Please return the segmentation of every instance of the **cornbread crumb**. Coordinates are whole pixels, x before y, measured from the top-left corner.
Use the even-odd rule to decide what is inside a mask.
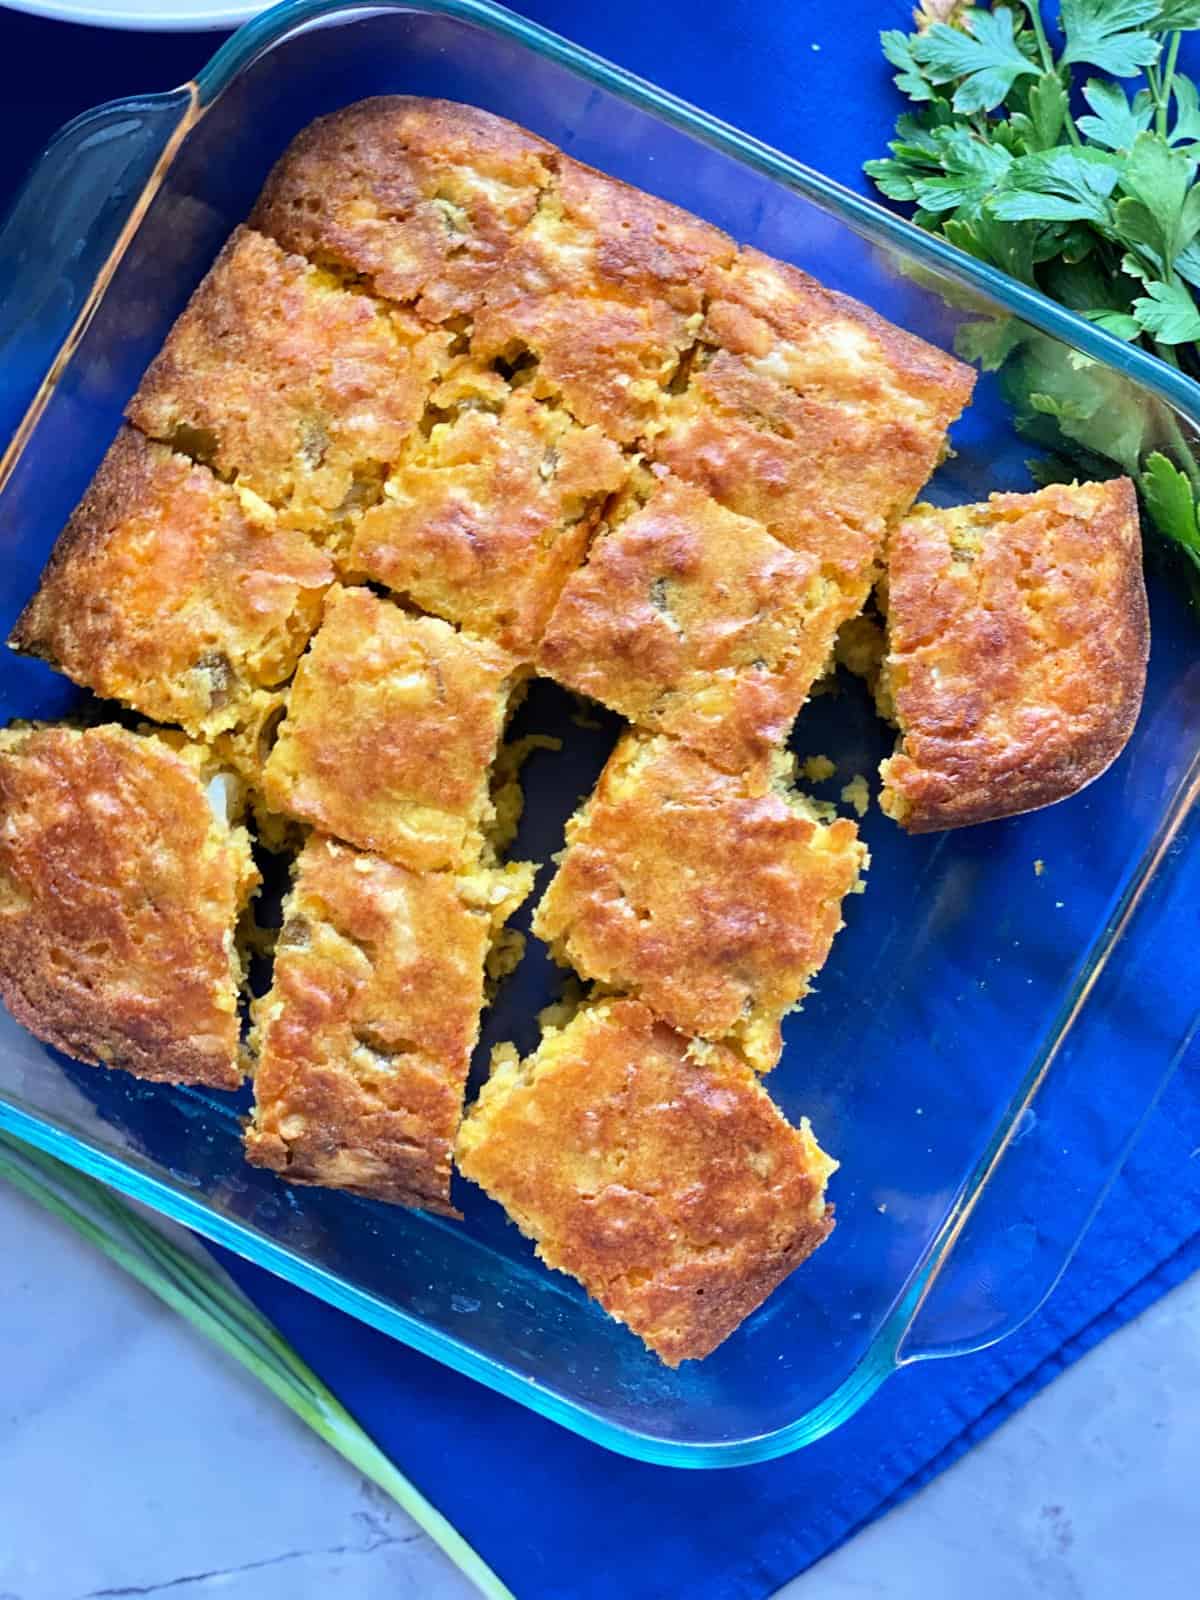
[[[688,1040],[635,1001],[611,1000],[584,1006],[562,1030],[551,1030],[533,1056],[522,1062],[510,1046],[496,1051],[492,1075],[460,1129],[456,1155],[461,1172],[486,1190],[533,1241],[543,1262],[576,1277],[608,1313],[627,1325],[669,1366],[708,1355],[826,1238],[834,1225],[824,1186],[836,1165],[819,1147],[806,1122],[791,1128],[741,1058],[721,1046]]]
[[[178,736],[174,741],[106,725],[85,728],[26,725],[0,731],[0,993],[15,1018],[38,1037],[84,1062],[121,1068],[143,1078],[232,1090],[240,1084],[238,998],[242,964],[235,942],[235,927],[259,881],[244,828],[237,822],[238,790],[209,753]]]
[[[335,576],[328,560],[300,533],[279,526],[271,510],[240,495],[201,466],[123,427],[59,540],[36,593],[22,612],[9,642],[16,648],[39,656],[103,697],[119,699],[145,715],[210,738],[247,720],[260,693],[289,678],[317,622],[323,593]]]
[[[480,858],[496,814],[489,793],[489,774],[519,674],[516,661],[494,644],[461,634],[440,620],[408,614],[364,588],[334,588],[326,598],[323,620],[289,690],[286,715],[264,769],[263,790],[271,807],[361,848],[417,870],[452,869]]]
[[[463,1092],[485,995],[485,962],[503,923],[530,890],[533,871],[523,863],[458,879],[448,873],[418,873],[314,835],[297,861],[276,953],[272,989],[254,1005],[255,1109],[245,1137],[249,1161],[278,1171],[290,1181],[332,1186],[386,1201],[456,1215],[450,1199],[451,1149],[462,1111]]]
[[[870,791],[866,776],[857,773],[841,790],[840,797],[844,804],[851,806],[860,818],[866,815],[870,804]]]
[[[1035,859],[1033,864],[1035,876],[1041,877],[1045,871],[1045,862],[1041,859]]]
[[[800,773],[810,782],[819,783],[827,780],[836,774],[836,764],[827,756],[823,754],[807,756],[800,765]]]
[[[923,505],[899,525],[889,542],[887,679],[901,732],[897,752],[881,765],[883,810],[912,833],[961,826],[1027,811],[1063,799],[1100,775],[1122,750],[1136,722],[1143,692],[1149,635],[1136,495],[1125,478],[1096,483],[1049,486],[1033,494],[995,494],[984,504],[941,510]]]
[[[780,1056],[780,1020],[806,993],[842,924],[840,907],[867,864],[854,824],[845,818],[825,823],[817,818],[817,805],[791,789],[791,759],[781,755],[741,775],[725,774],[671,739],[629,733],[618,743],[592,796],[567,824],[567,849],[534,915],[533,928],[559,963],[616,991],[636,995],[665,1020],[689,1034],[727,1041],[759,1071],[769,1070]]]

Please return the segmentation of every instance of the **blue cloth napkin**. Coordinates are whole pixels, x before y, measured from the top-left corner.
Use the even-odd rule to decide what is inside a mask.
[[[1172,1081],[1080,1251],[1046,1306],[1013,1337],[987,1353],[905,1369],[836,1434],[787,1459],[723,1472],[688,1473],[630,1462],[608,1454],[230,1256],[221,1255],[230,1270],[401,1466],[524,1600],[677,1600],[747,1600],[768,1594],[943,1468],[1089,1348],[1200,1265],[1200,1064],[1194,1055]],[[517,8],[860,189],[860,162],[882,152],[899,105],[877,48],[876,29],[907,24],[910,0],[832,10],[814,0],[730,0],[703,8],[681,0],[608,0],[600,7],[559,0],[529,0]],[[0,204],[59,124],[101,99],[167,87],[190,76],[213,51],[216,36],[102,34],[5,13],[0,25]],[[1157,930],[1165,948],[1196,948],[1200,916],[1184,908],[1178,925]]]

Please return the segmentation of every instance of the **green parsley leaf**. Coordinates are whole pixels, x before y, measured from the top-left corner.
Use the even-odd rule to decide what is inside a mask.
[[[1152,25],[1156,31],[1173,31],[1200,28],[1200,0],[1165,0],[1159,7]]]
[[[1000,368],[1029,332],[1026,326],[1015,317],[981,319],[961,324],[955,335],[955,351],[962,359],[976,363],[985,371],[994,371]]]
[[[1088,138],[1114,151],[1129,151],[1138,134],[1149,129],[1154,115],[1153,97],[1145,89],[1135,96],[1132,106],[1119,85],[1091,78],[1083,88],[1083,97],[1096,115],[1078,117],[1076,123],[1078,130]]]
[[[1148,455],[1143,469],[1138,476],[1138,483],[1151,516],[1160,530],[1182,547],[1196,564],[1200,567],[1200,517],[1191,483],[1187,476],[1161,452],[1155,451]]]
[[[1133,300],[1133,313],[1142,329],[1162,344],[1175,345],[1194,342],[1200,338],[1200,315],[1189,291],[1183,284],[1151,281],[1146,284],[1147,295]]]
[[[911,99],[918,102],[932,100],[934,92],[912,52],[910,37],[899,30],[883,30],[879,36],[884,55],[889,62],[900,69],[894,77],[894,81],[899,89]]]
[[[1177,274],[1195,286],[1200,287],[1200,239],[1195,239],[1175,258],[1174,269]]]
[[[1041,75],[1030,88],[1025,102],[1027,109],[1011,111],[1008,124],[998,122],[993,129],[993,138],[999,138],[1007,127],[1016,135],[1022,152],[1034,152],[1051,148],[1058,142],[1065,124],[1068,108],[1068,94],[1056,72]]]
[[[1059,148],[1026,156],[1012,164],[1005,187],[989,202],[994,215],[1001,220],[1090,221],[1108,230],[1113,224],[1113,210],[1110,199],[1119,177],[1118,167],[1100,151]]]
[[[1172,88],[1176,114],[1175,122],[1168,136],[1168,142],[1173,146],[1187,146],[1181,152],[1193,160],[1200,152],[1200,106],[1196,85],[1188,78],[1177,75],[1173,80]]]
[[[1114,212],[1115,231],[1124,243],[1149,247],[1161,270],[1174,260],[1200,231],[1200,191],[1193,189],[1196,165],[1179,152],[1171,150],[1161,137],[1147,131],[1137,136],[1120,173],[1120,185],[1125,197],[1118,202]]]
[[[914,173],[912,167],[901,161],[888,158],[880,158],[863,163],[863,169],[884,195],[891,199],[903,202],[914,202],[917,198],[913,180]]]
[[[1160,9],[1159,0],[1063,0],[1060,20],[1067,45],[1061,58],[1063,64],[1088,63],[1116,77],[1136,77],[1141,69],[1158,61],[1161,46],[1143,26],[1154,21]]]
[[[939,85],[960,80],[951,100],[955,110],[961,113],[991,110],[1003,101],[1019,76],[1039,74],[1039,67],[1021,50],[1015,35],[1013,13],[1006,7],[998,7],[993,11],[973,10],[970,14],[970,34],[940,23],[910,41],[910,52],[927,80]]]
[[[934,137],[940,149],[944,175],[939,177],[915,178],[913,184],[917,199],[924,210],[934,213],[977,209],[1003,180],[1012,163],[1012,158],[1005,149],[991,144],[962,128],[937,129]]]
[[[1086,311],[1082,313],[1087,319],[1127,342],[1135,340],[1140,337],[1142,329],[1136,317],[1126,313],[1104,310]]]

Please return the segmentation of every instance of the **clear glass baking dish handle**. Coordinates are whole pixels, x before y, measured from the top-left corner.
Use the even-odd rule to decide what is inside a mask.
[[[8,460],[14,459],[21,441],[14,438],[22,422],[52,385],[85,329],[93,309],[158,185],[159,178],[194,114],[196,93],[191,85],[163,94],[115,101],[88,111],[60,131],[37,162],[0,228],[0,449],[8,445]]]
[[[1060,1278],[1173,1072],[1186,1058],[1200,1066],[1200,967],[1196,954],[1197,908],[1200,904],[1200,760],[1179,777],[1174,806],[1108,923],[1111,937],[1098,941],[1101,955],[1081,972],[1046,1051],[1019,1097],[1010,1133],[988,1152],[911,1293],[895,1359],[898,1364],[980,1350],[1008,1335],[1038,1309]],[[1174,714],[1200,724],[1200,661],[1176,688]]]

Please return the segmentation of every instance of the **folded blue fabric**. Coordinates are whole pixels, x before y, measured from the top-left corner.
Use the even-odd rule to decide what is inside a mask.
[[[768,1594],[952,1461],[1072,1361],[1200,1264],[1200,1063],[1194,1058],[1174,1078],[1079,1253],[1045,1308],[1014,1336],[985,1354],[906,1368],[836,1434],[785,1460],[719,1473],[685,1473],[614,1457],[236,1259],[221,1255],[231,1271],[385,1448],[524,1600],[677,1600],[746,1600]],[[683,0],[609,0],[601,7],[560,0],[527,0],[518,8],[849,184],[863,189],[861,161],[882,152],[900,105],[877,47],[876,28],[906,25],[912,0],[834,11],[815,0],[759,0],[700,8]],[[191,75],[215,49],[215,35],[138,36],[74,29],[5,13],[0,21],[0,202],[60,123],[104,97],[165,88]],[[1172,949],[1197,947],[1197,914],[1184,911],[1190,925],[1159,930]]]

